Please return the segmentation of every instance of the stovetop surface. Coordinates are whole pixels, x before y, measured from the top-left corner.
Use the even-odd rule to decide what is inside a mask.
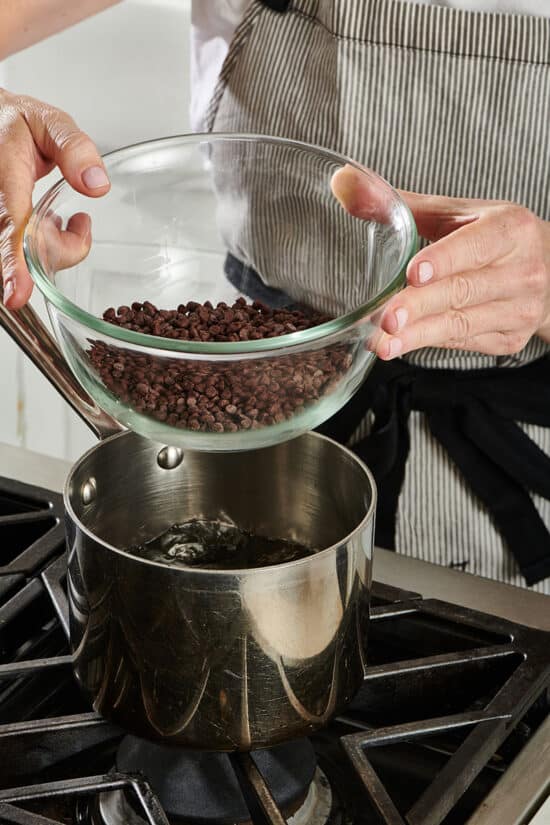
[[[401,590],[374,584],[367,671],[362,689],[345,714],[310,739],[316,757],[315,782],[306,799],[314,803],[280,812],[270,774],[262,777],[263,756],[244,754],[219,757],[229,773],[234,772],[242,821],[323,825],[325,821],[339,825],[380,823],[394,825],[465,825],[547,716],[550,679],[549,634]],[[126,734],[95,714],[73,679],[68,641],[68,618],[65,591],[66,563],[62,500],[60,495],[0,478],[0,822],[39,824],[50,823],[163,822],[201,822],[201,812],[211,809],[209,788],[192,786],[194,804],[173,816],[168,788],[170,768],[152,782],[146,773],[120,770]],[[198,772],[219,786],[215,756],[210,758],[206,769]],[[180,787],[191,784],[191,772],[181,767]],[[124,798],[124,807],[111,821],[106,813]]]

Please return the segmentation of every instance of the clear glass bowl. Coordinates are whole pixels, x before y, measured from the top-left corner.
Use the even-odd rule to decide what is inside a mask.
[[[418,245],[414,221],[402,199],[383,179],[348,159],[318,147],[266,136],[209,134],[180,136],[136,145],[113,152],[104,159],[113,186],[107,196],[93,200],[77,193],[62,180],[39,201],[25,230],[24,247],[28,268],[45,299],[58,343],[78,380],[103,409],[125,426],[156,441],[197,450],[228,451],[261,447],[287,440],[321,424],[343,406],[359,386],[373,362],[372,343],[378,333],[375,318],[382,304],[404,284],[406,266]],[[258,299],[275,311],[280,307],[326,313],[331,319],[312,328],[257,340],[210,342],[159,337],[117,326],[102,318],[105,310],[149,301],[159,309],[174,310],[190,301],[232,304],[240,296],[248,302]],[[363,194],[357,209],[343,208],[333,191],[333,175],[344,168],[359,179]],[[75,244],[75,227],[87,240]]]

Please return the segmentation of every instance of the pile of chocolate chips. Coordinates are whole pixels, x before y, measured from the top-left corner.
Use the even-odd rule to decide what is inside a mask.
[[[105,320],[124,328],[155,336],[184,340],[204,342],[235,342],[270,338],[303,330],[329,321],[331,317],[314,311],[278,309],[273,310],[258,301],[248,304],[242,296],[231,306],[221,301],[215,308],[209,300],[201,304],[193,301],[178,305],[177,310],[159,310],[151,302],[135,303],[130,307],[109,308],[103,315]]]
[[[96,340],[88,353],[93,367],[107,388],[119,399],[141,413],[178,428],[207,432],[236,432],[280,423],[303,411],[304,407],[330,391],[350,365],[351,357],[345,345],[339,344],[304,353],[243,359],[238,354],[235,361],[212,361],[142,355]],[[201,342],[235,342],[274,337],[306,329],[329,320],[329,316],[312,311],[271,309],[259,302],[249,304],[240,297],[233,305],[189,302],[173,310],[160,310],[148,302],[106,309],[103,318],[112,324],[153,336]]]

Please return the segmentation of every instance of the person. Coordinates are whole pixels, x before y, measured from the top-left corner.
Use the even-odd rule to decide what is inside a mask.
[[[387,302],[380,319],[382,334],[376,344],[377,365],[355,398],[321,429],[354,448],[372,466],[379,488],[376,542],[396,551],[550,593],[550,189],[550,15],[537,0],[197,0],[193,7],[192,117],[195,129],[276,134],[326,146],[372,168],[400,189],[426,242],[407,266],[407,286]],[[109,178],[93,143],[67,114],[47,104],[5,90],[0,93],[0,249],[5,303],[14,310],[25,305],[32,288],[20,241],[35,181],[57,165],[74,189],[97,198],[109,191]],[[108,0],[29,0],[21,7],[5,3],[0,12],[0,56],[23,47],[113,3]],[[350,175],[340,180],[336,194],[346,209],[356,215],[368,214],[368,196]],[[78,225],[66,227],[76,246],[86,229]]]

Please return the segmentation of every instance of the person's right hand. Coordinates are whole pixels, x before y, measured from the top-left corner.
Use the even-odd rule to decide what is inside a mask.
[[[25,263],[22,247],[23,230],[32,210],[32,194],[35,182],[48,174],[56,165],[72,187],[82,194],[94,197],[102,196],[109,190],[110,184],[102,161],[92,140],[80,130],[70,116],[54,107],[29,97],[14,95],[0,88],[0,267],[4,290],[4,303],[11,309],[20,308],[27,302],[32,291],[32,281]],[[69,220],[63,233],[65,242],[71,249],[71,258],[83,257],[89,246],[90,223],[80,213]]]

